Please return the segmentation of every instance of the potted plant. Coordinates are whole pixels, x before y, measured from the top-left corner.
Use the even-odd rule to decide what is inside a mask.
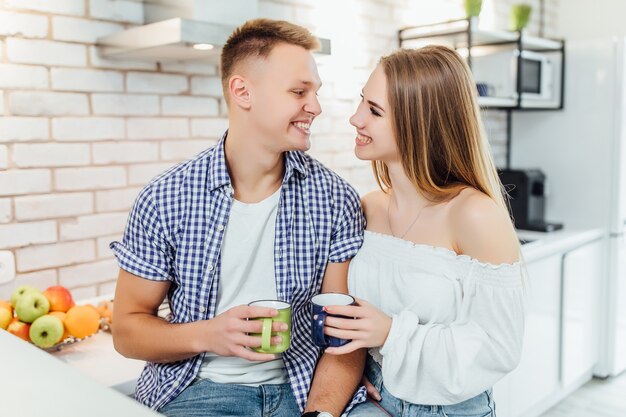
[[[464,4],[466,15],[469,18],[474,17],[478,17],[481,11],[482,5],[482,0],[464,0]]]
[[[514,4],[511,9],[510,18],[510,24],[511,30],[520,31],[528,25],[532,9],[532,7],[528,4]]]

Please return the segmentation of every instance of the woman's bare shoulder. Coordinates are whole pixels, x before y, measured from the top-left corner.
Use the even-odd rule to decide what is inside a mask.
[[[449,213],[449,220],[456,247],[459,252],[470,256],[484,262],[497,264],[502,263],[511,263],[517,261],[519,256],[519,247],[517,239],[508,211],[483,192],[472,188],[465,188],[451,201]]]

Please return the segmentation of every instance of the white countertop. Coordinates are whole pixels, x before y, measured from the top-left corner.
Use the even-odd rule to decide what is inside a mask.
[[[532,242],[522,245],[522,252],[525,262],[531,262],[558,253],[564,253],[591,242],[597,240],[604,238],[607,234],[601,229],[576,230],[566,229],[562,229],[554,232],[538,232],[522,230],[518,230],[518,237],[523,240],[532,240]]]
[[[0,331],[0,344],[2,351],[0,358],[0,368],[2,375],[0,379],[0,416],[39,417],[45,416],[56,417],[105,417],[118,416],[151,417],[160,415],[130,398],[91,379],[72,366],[68,366],[54,356],[4,331]],[[115,371],[121,372],[122,368]]]
[[[61,350],[52,354],[56,358],[64,362],[103,385],[114,389],[126,395],[133,395],[136,382],[144,366],[145,362],[124,357],[114,350],[112,336],[109,332],[101,332],[72,345],[65,347]]]

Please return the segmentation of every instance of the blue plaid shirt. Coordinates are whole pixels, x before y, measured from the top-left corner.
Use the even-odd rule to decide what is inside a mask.
[[[220,258],[221,249],[233,199],[233,191],[224,156],[225,134],[216,146],[172,168],[151,181],[139,194],[130,213],[122,242],[111,242],[121,268],[137,276],[156,281],[171,281],[169,299],[172,323],[185,323],[209,319],[215,315],[220,277]],[[292,303],[292,339],[290,349],[282,354],[294,395],[301,409],[305,406],[313,374],[320,351],[310,339],[309,299],[320,290],[327,262],[343,262],[353,257],[362,244],[364,219],[357,193],[340,177],[303,152],[286,152],[285,157],[285,170],[276,222],[274,263],[278,299]],[[159,409],[180,394],[196,377],[204,355],[199,355],[190,359],[171,363],[147,363],[138,381],[136,397],[140,402],[154,409]],[[349,407],[365,400],[365,390],[361,386]]]

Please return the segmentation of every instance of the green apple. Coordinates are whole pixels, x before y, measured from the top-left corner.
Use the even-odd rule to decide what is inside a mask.
[[[35,320],[30,327],[29,335],[32,342],[39,347],[44,348],[49,348],[60,342],[64,333],[64,327],[62,321],[57,317],[49,315],[43,315]]]
[[[15,311],[18,319],[26,323],[31,323],[40,317],[48,313],[50,308],[50,304],[47,298],[41,292],[28,292],[20,296],[15,307]]]
[[[19,298],[20,298],[25,294],[31,292],[40,292],[38,289],[32,286],[28,285],[23,285],[21,286],[16,288],[12,294],[10,299],[11,305],[15,308],[16,305]]]

